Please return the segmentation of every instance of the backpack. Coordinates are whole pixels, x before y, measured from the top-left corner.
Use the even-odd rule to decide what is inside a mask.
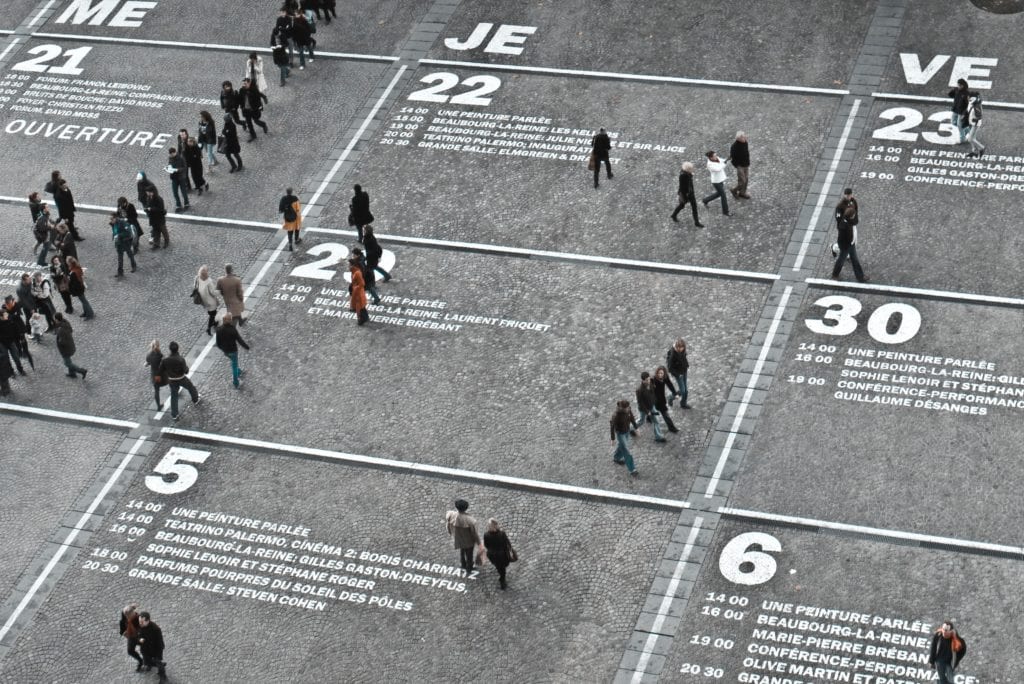
[[[124,218],[119,218],[112,227],[115,244],[122,246],[130,244],[135,239],[134,231],[131,225]]]
[[[286,222],[291,223],[297,220],[297,215],[294,209],[294,204],[289,202],[286,206],[283,212],[284,218]]]

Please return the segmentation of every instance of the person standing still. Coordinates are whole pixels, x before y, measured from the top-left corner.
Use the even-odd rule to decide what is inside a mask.
[[[598,133],[593,136],[592,141],[592,152],[594,159],[593,177],[594,181],[594,188],[599,188],[599,180],[600,168],[602,161],[605,165],[607,178],[612,180],[613,176],[610,164],[610,150],[612,146],[610,138],[604,128],[600,128]]]
[[[709,151],[706,153],[707,161],[707,166],[710,176],[710,180],[715,192],[703,198],[702,202],[706,209],[710,201],[720,197],[722,208],[722,213],[725,217],[730,215],[724,185],[726,178],[726,171],[725,173],[726,162],[722,161],[714,151]]]
[[[454,546],[459,552],[461,565],[467,576],[474,570],[474,550],[481,545],[481,540],[477,530],[476,520],[467,514],[469,503],[463,499],[458,499],[454,502],[455,510],[451,510],[446,513],[446,527],[448,534],[452,537]]]
[[[966,654],[966,642],[956,631],[952,622],[947,620],[935,632],[931,641],[929,652],[928,664],[936,670],[939,684],[955,684],[955,670]]]
[[[181,387],[185,387],[190,395],[193,405],[200,404],[201,397],[188,375],[190,370],[186,361],[179,353],[179,345],[173,341],[169,345],[169,354],[162,359],[159,369],[159,376],[169,384],[171,403],[171,415],[173,420],[178,420],[179,393]]]
[[[502,590],[507,590],[506,571],[510,563],[517,561],[518,557],[507,535],[501,528],[496,518],[489,518],[487,525],[487,531],[484,535],[483,542],[487,558],[499,573],[499,585]]]
[[[302,220],[301,211],[301,207],[298,196],[294,195],[293,188],[289,187],[285,189],[285,194],[280,198],[278,210],[283,216],[284,223],[282,227],[286,233],[288,242],[288,250],[293,252],[293,243],[298,244],[302,242],[300,235]]]
[[[60,179],[56,190],[53,195],[58,212],[59,219],[66,223],[69,231],[76,242],[85,240],[78,232],[74,222],[76,211],[77,211],[73,196],[66,180]]]
[[[84,381],[88,370],[78,366],[73,362],[72,358],[76,352],[76,348],[73,337],[73,330],[69,322],[65,320],[63,314],[59,312],[55,314],[56,330],[56,346],[68,371],[67,376],[75,379],[79,373]]]
[[[683,162],[679,176],[678,196],[679,202],[671,216],[672,220],[678,222],[678,214],[688,203],[691,207],[695,227],[705,227],[699,220],[697,205],[693,180],[694,166],[691,162]]]
[[[370,321],[367,305],[366,288],[361,259],[357,256],[353,256],[349,258],[349,268],[351,276],[350,295],[350,309],[357,313],[357,324],[361,326]]]
[[[370,224],[374,221],[374,217],[370,211],[370,197],[367,191],[363,191],[361,185],[357,184],[353,186],[354,193],[349,206],[350,212],[348,220],[350,226],[355,226],[357,233],[357,241],[362,244],[364,236],[364,227]]]
[[[610,420],[611,442],[617,445],[612,457],[614,462],[618,464],[625,464],[631,476],[638,477],[639,471],[635,466],[633,458],[628,448],[627,441],[634,426],[637,422],[631,410],[629,400],[619,400]]]
[[[212,173],[212,167],[218,164],[216,157],[217,139],[217,131],[215,123],[210,112],[204,110],[199,113],[200,119],[198,126],[198,141],[206,153],[208,162],[208,171]]]
[[[241,386],[241,377],[244,372],[239,366],[238,355],[238,346],[240,345],[247,350],[251,349],[242,338],[233,323],[233,316],[229,313],[225,313],[220,326],[216,328],[216,346],[230,359],[231,365],[233,386],[238,390]]]
[[[209,186],[204,176],[203,169],[203,151],[196,138],[190,136],[186,141],[182,155],[184,159],[192,178],[192,183],[198,195],[202,195],[205,190],[209,190]]]
[[[669,350],[666,355],[666,367],[670,376],[676,380],[676,388],[668,399],[668,405],[671,407],[677,394],[680,398],[680,409],[690,409],[691,407],[688,403],[688,391],[687,374],[689,365],[687,355],[687,344],[683,338],[679,338]]]
[[[119,632],[127,641],[127,652],[130,657],[136,661],[136,671],[141,671],[143,667],[143,660],[138,651],[138,634],[140,626],[136,603],[125,606],[121,613],[119,623]]]
[[[951,110],[951,123],[955,126],[959,133],[959,144],[964,144],[966,141],[966,129],[964,120],[969,104],[969,88],[968,83],[965,79],[961,78],[957,80],[957,86],[949,91],[947,96],[953,99]]]
[[[245,325],[244,313],[245,309],[243,284],[240,278],[234,274],[233,265],[229,263],[224,265],[225,275],[219,278],[216,283],[216,289],[221,293],[225,306],[241,327]]]
[[[76,257],[68,255],[65,259],[69,281],[68,286],[70,295],[78,299],[83,311],[80,317],[86,320],[90,320],[94,318],[94,312],[90,304],[85,295],[86,287],[85,282],[84,269],[81,265]]]
[[[271,38],[272,55],[274,64],[279,68],[280,78],[279,86],[284,87],[290,75],[290,66],[285,39],[281,37],[280,33],[275,31]]]
[[[366,262],[367,267],[372,270],[380,273],[383,277],[385,283],[391,280],[391,274],[379,265],[383,254],[383,250],[380,245],[375,236],[372,226],[368,225],[364,227],[364,242]]]
[[[109,218],[109,223],[111,227],[113,242],[116,250],[118,263],[116,277],[121,279],[124,275],[124,254],[128,254],[132,273],[136,272],[137,266],[134,254],[134,230],[127,220],[122,218],[116,213],[112,213]]]
[[[736,135],[735,139],[730,148],[730,160],[736,171],[737,183],[735,187],[731,188],[731,192],[734,198],[738,198],[751,199],[747,191],[749,176],[750,157],[749,153],[748,138],[744,131],[739,131]]]
[[[176,205],[176,210],[179,212],[190,208],[189,198],[187,166],[184,159],[175,147],[170,147],[168,151],[168,163],[165,169],[170,179],[172,192]]]
[[[163,659],[163,653],[165,649],[165,645],[161,629],[156,623],[151,621],[151,615],[143,610],[139,615],[138,641],[140,645],[142,657],[147,670],[156,665],[160,682],[167,682],[166,665]]]

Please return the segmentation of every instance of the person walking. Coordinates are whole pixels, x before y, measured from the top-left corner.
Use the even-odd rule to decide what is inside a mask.
[[[81,317],[86,320],[90,320],[94,318],[94,313],[90,304],[85,295],[86,288],[84,276],[84,270],[76,257],[68,256],[65,261],[67,267],[69,294],[74,297],[78,298],[82,308],[82,312]]]
[[[203,152],[196,138],[190,136],[186,141],[183,151],[183,157],[186,165],[191,176],[193,186],[196,190],[197,194],[201,196],[205,190],[209,190],[209,186],[204,176],[203,169]]]
[[[518,561],[518,557],[507,535],[501,528],[496,519],[490,518],[487,523],[487,529],[483,538],[483,544],[486,551],[486,557],[497,570],[499,577],[499,585],[502,590],[507,589],[506,571],[510,563]]]
[[[966,654],[967,649],[965,640],[957,633],[952,622],[947,619],[934,633],[930,644],[928,664],[936,670],[939,684],[955,684],[955,670]]]
[[[982,124],[982,107],[980,94],[976,92],[971,94],[968,105],[968,109],[965,115],[969,129],[967,139],[972,151],[966,156],[970,158],[976,157],[979,158],[983,157],[986,147],[978,137],[978,132]]]
[[[12,391],[10,381],[14,376],[14,372],[7,354],[0,350],[0,397],[6,397],[10,395]]]
[[[263,102],[265,103],[269,102],[267,95],[268,86],[265,78],[263,60],[256,52],[251,52],[248,56],[245,71],[245,77],[257,90]]]
[[[364,227],[370,224],[374,221],[374,217],[370,211],[370,197],[367,191],[363,190],[360,184],[355,184],[353,187],[354,193],[349,206],[350,211],[348,219],[349,226],[355,226],[357,233],[357,241],[362,244],[364,236]]]
[[[176,205],[176,211],[179,212],[190,209],[188,183],[188,173],[185,160],[175,147],[170,147],[168,151],[168,163],[165,169],[170,179],[172,192]]]
[[[179,344],[173,341],[169,344],[169,354],[161,360],[159,368],[159,375],[169,386],[171,401],[171,415],[173,420],[179,420],[179,392],[182,387],[186,388],[194,405],[198,405],[201,400],[200,394],[188,376],[190,370],[186,361],[179,353]]]
[[[73,238],[76,242],[85,240],[78,232],[74,222],[75,215],[77,210],[72,193],[65,179],[60,179],[53,195],[58,212],[59,219],[65,222]]]
[[[132,274],[137,270],[137,266],[134,254],[134,231],[130,224],[116,213],[112,213],[109,218],[112,234],[112,238],[117,254],[118,267],[116,277],[121,279],[124,275],[124,255],[127,254],[130,262]]]
[[[367,302],[365,280],[363,273],[363,269],[360,258],[356,256],[349,257],[349,264],[351,276],[350,293],[350,309],[357,313],[357,324],[361,326],[370,320],[367,308]]]
[[[37,192],[32,192],[28,197],[31,220],[32,225],[34,225],[39,216],[42,206],[46,203],[41,199],[41,195]]]
[[[220,326],[216,330],[216,346],[230,359],[232,374],[232,383],[237,390],[241,387],[241,377],[244,372],[239,366],[238,353],[239,344],[248,351],[250,348],[240,335],[233,322],[233,316],[229,313],[225,313]]]
[[[68,371],[67,376],[75,379],[79,373],[84,381],[86,377],[87,369],[77,366],[73,361],[73,357],[77,350],[73,337],[73,329],[69,322],[64,318],[62,313],[58,312],[55,316],[56,330],[56,346]]]
[[[140,239],[143,231],[135,205],[129,201],[126,197],[123,196],[118,198],[117,205],[117,210],[118,216],[127,222],[131,226],[134,235],[132,245],[132,252],[137,255],[139,250]]]
[[[119,632],[127,641],[127,653],[132,659],[136,661],[136,671],[141,671],[143,667],[143,660],[138,651],[139,644],[138,639],[138,635],[140,627],[139,619],[139,615],[137,611],[138,605],[133,603],[124,607],[120,615],[119,626]]]
[[[481,544],[481,540],[477,530],[477,523],[475,519],[467,514],[469,503],[463,499],[458,499],[454,502],[455,510],[449,510],[446,514],[446,527],[448,534],[452,537],[454,546],[459,552],[461,566],[468,576],[474,570],[474,552]]]
[[[278,17],[273,30],[271,42],[273,43],[275,35],[278,40],[287,50],[289,67],[294,67],[294,42],[292,39],[292,29],[293,19],[288,7],[285,5],[280,8]]]
[[[966,141],[966,128],[965,115],[968,109],[970,96],[968,83],[965,79],[961,78],[957,80],[957,86],[948,92],[947,96],[953,99],[951,110],[951,122],[957,129],[959,133],[959,143],[963,145]]]
[[[745,132],[739,131],[736,135],[735,139],[730,148],[729,158],[736,171],[737,184],[730,190],[734,198],[750,199],[747,189],[748,185],[750,160],[748,138]]]
[[[56,232],[53,243],[58,255],[64,258],[71,256],[78,258],[77,245],[65,221],[59,221],[56,226]]]
[[[730,216],[724,185],[726,178],[726,174],[725,170],[726,162],[722,161],[714,151],[709,151],[706,153],[707,161],[707,166],[710,176],[710,180],[715,192],[703,198],[702,202],[705,208],[708,206],[709,202],[720,197],[722,208],[722,214],[726,216]]]
[[[351,256],[357,258],[362,270],[365,291],[372,297],[372,303],[377,306],[381,300],[375,286],[376,279],[374,270],[367,265],[366,257],[362,249],[357,246],[351,249]]]
[[[40,270],[33,273],[31,284],[32,294],[36,305],[35,310],[41,312],[46,318],[48,325],[47,332],[53,331],[55,324],[55,316],[56,308],[52,299],[53,290],[52,285]]]
[[[66,265],[58,255],[54,255],[50,261],[50,279],[56,288],[64,304],[64,312],[68,314],[74,313],[74,308],[69,289],[69,280]]]
[[[145,358],[145,364],[149,369],[150,378],[154,391],[154,397],[157,411],[161,409],[162,405],[160,393],[160,388],[168,384],[167,378],[161,373],[161,363],[164,357],[158,340],[154,339],[149,345],[147,354]]]
[[[47,256],[56,238],[56,222],[52,220],[47,204],[41,201],[36,220],[33,227],[33,235],[36,240],[36,244],[33,248],[33,253],[35,253],[36,249],[41,247],[37,261],[37,265],[44,266],[47,262]]]
[[[141,648],[141,654],[147,670],[156,665],[160,682],[167,682],[166,665],[163,659],[163,654],[165,646],[161,628],[151,620],[150,613],[144,611],[139,613],[139,619],[138,642]]]
[[[28,273],[23,273],[20,278],[20,282],[16,289],[17,302],[21,310],[24,322],[27,324],[28,319],[37,308],[37,304],[33,295],[32,284],[32,276]]]
[[[640,423],[650,422],[652,424],[655,440],[657,442],[666,442],[658,423],[655,405],[655,392],[653,383],[649,372],[645,371],[641,373],[641,382],[636,391],[636,398],[638,410],[640,414]]]
[[[675,397],[680,396],[680,409],[690,409],[691,407],[688,403],[688,387],[687,376],[689,365],[687,354],[687,344],[683,338],[678,338],[666,354],[666,367],[669,374],[676,382],[676,386],[668,400],[668,406],[672,406]]]
[[[240,155],[240,144],[236,126],[230,115],[231,114],[225,114],[221,137],[218,142],[218,149],[227,159],[231,167],[228,173],[233,173],[237,171],[243,171],[244,167]]]
[[[671,216],[672,220],[678,222],[678,214],[688,203],[691,208],[695,227],[705,227],[699,220],[695,190],[693,181],[694,165],[690,162],[683,162],[679,176],[678,194],[679,202]]]
[[[383,276],[385,283],[391,280],[391,274],[379,265],[383,255],[383,250],[380,245],[375,236],[372,226],[366,225],[363,231],[363,243],[365,250],[366,260],[366,264],[368,268],[379,273]]]
[[[628,448],[627,441],[637,422],[633,414],[628,400],[619,400],[610,420],[611,439],[612,443],[617,445],[612,457],[614,462],[620,464],[625,464],[630,475],[634,477],[639,477],[639,471],[635,466],[633,458]]]
[[[241,125],[246,129],[247,125],[239,116],[238,110],[241,105],[241,99],[237,91],[235,91],[231,82],[226,80],[222,84],[222,89],[220,95],[220,104],[225,113],[226,117],[230,117],[233,121],[233,123]]]
[[[165,248],[169,248],[169,234],[166,223],[166,217],[167,213],[163,199],[154,186],[146,189],[147,198],[143,208],[150,222],[151,232],[150,242],[153,249],[159,249],[162,236]]]
[[[241,279],[233,273],[233,265],[229,263],[224,265],[225,275],[219,278],[216,283],[216,288],[221,294],[224,304],[228,311],[241,327],[245,325],[244,310],[244,289]]]
[[[607,178],[612,180],[613,176],[610,164],[610,150],[612,146],[610,138],[604,128],[600,128],[597,134],[593,136],[592,141],[593,179],[595,188],[599,188],[599,180],[600,168],[602,161],[605,165]]]
[[[832,280],[839,280],[839,275],[848,257],[850,261],[856,278],[859,282],[868,282],[858,258],[856,246],[857,237],[856,226],[859,222],[858,207],[851,188],[844,191],[844,196],[837,205],[835,215],[837,231],[836,258],[831,275]]]
[[[274,64],[278,67],[280,76],[280,87],[284,87],[290,75],[290,63],[287,50],[286,39],[281,36],[280,32],[275,31],[272,36],[271,40],[272,56]]]
[[[245,78],[238,92],[241,100],[242,112],[245,119],[250,136],[248,141],[251,142],[257,140],[255,129],[257,125],[263,130],[264,134],[268,134],[269,130],[267,124],[261,120],[262,110],[262,99],[261,94],[248,78]]]
[[[212,332],[216,325],[216,314],[221,303],[217,293],[217,285],[209,275],[209,270],[207,265],[202,265],[199,269],[196,277],[194,281],[194,288],[199,295],[202,305],[207,312],[206,335],[212,336]]]
[[[298,196],[294,195],[293,188],[289,187],[285,189],[285,194],[280,198],[278,210],[283,216],[284,222],[282,227],[286,233],[288,242],[288,250],[293,252],[293,243],[298,244],[302,242],[300,235],[302,221],[301,208]]]
[[[313,28],[304,15],[300,13],[295,13],[292,17],[292,22],[291,37],[298,51],[300,64],[299,69],[304,70],[306,60],[305,53],[308,52],[308,60],[311,65],[314,61],[314,49],[316,42],[313,36]]]
[[[216,157],[217,141],[217,131],[215,123],[209,111],[204,110],[199,113],[198,135],[197,140],[207,155],[208,169],[212,174],[212,167],[218,164]]]
[[[652,379],[654,391],[654,403],[656,409],[664,419],[669,432],[675,433],[680,432],[669,415],[666,394],[666,389],[675,395],[675,387],[668,375],[668,372],[665,366],[658,366]]]

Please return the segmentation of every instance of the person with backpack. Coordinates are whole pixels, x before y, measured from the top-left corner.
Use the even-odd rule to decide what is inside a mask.
[[[239,366],[238,355],[238,346],[240,345],[247,350],[251,349],[243,339],[234,324],[232,315],[228,312],[222,317],[221,325],[216,328],[216,346],[230,359],[231,365],[233,386],[238,390],[241,386],[241,377],[244,372]]]
[[[970,97],[967,111],[965,115],[969,130],[967,138],[971,148],[971,152],[966,156],[969,158],[983,158],[986,147],[978,138],[978,132],[982,122],[982,110],[981,99],[979,93],[975,92]]]
[[[930,645],[928,662],[937,672],[939,684],[954,684],[955,678],[955,670],[966,654],[966,642],[956,631],[952,622],[947,619],[934,633]]]
[[[117,205],[117,212],[120,218],[126,221],[132,228],[134,234],[133,245],[133,253],[137,255],[139,251],[140,238],[143,232],[139,219],[136,207],[127,198],[123,196],[118,198]]]
[[[109,218],[112,234],[112,239],[117,253],[118,265],[116,277],[120,278],[124,276],[124,256],[127,252],[130,261],[132,274],[137,270],[137,266],[133,250],[134,232],[130,224],[116,213],[112,213]]]
[[[284,222],[282,228],[286,232],[288,243],[288,250],[293,252],[293,244],[299,244],[303,241],[300,236],[301,224],[302,224],[301,207],[298,197],[294,195],[293,188],[287,187],[284,195],[280,198],[278,211],[283,215]]]

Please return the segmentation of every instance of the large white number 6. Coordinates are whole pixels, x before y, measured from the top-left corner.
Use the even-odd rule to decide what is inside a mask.
[[[823,318],[828,320],[835,321],[834,325],[826,324],[822,319],[806,319],[805,324],[813,333],[829,335],[841,336],[850,334],[856,330],[857,324],[855,317],[861,310],[862,306],[858,300],[850,297],[838,295],[830,295],[818,299],[814,304],[827,308]],[[836,305],[840,309],[831,309]]]
[[[766,533],[750,532],[741,534],[732,539],[722,550],[719,560],[719,569],[724,578],[736,584],[751,586],[764,583],[772,579],[777,569],[776,560],[766,552],[780,552],[782,548],[778,539]],[[760,546],[762,551],[750,551],[751,546]],[[748,570],[744,570],[745,565],[753,566]]]
[[[198,477],[198,470],[188,463],[203,464],[210,455],[210,452],[202,451],[179,447],[171,447],[154,468],[154,472],[160,475],[148,475],[145,479],[146,486],[155,493],[168,495],[177,494],[185,491],[195,483]],[[162,475],[173,475],[174,479],[168,482]]]

